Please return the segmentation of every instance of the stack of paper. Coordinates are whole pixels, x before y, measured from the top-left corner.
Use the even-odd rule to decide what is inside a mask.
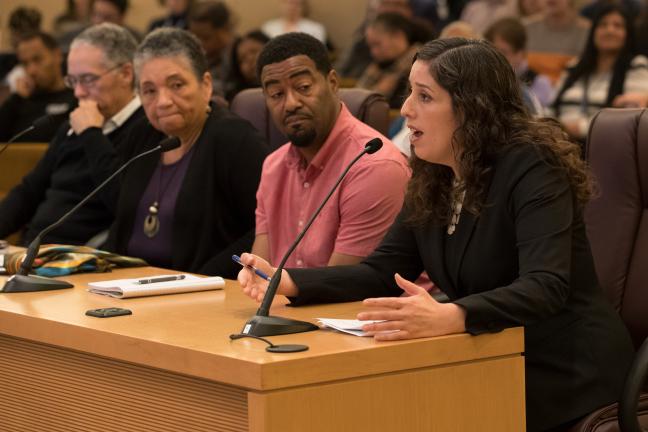
[[[362,327],[367,324],[378,322],[384,322],[379,320],[375,321],[369,320],[365,321],[345,319],[337,319],[321,318],[317,318],[318,322],[325,327],[331,328],[339,331],[357,336],[372,336],[363,331],[362,332]]]
[[[143,279],[122,279],[88,283],[88,292],[120,298],[138,297],[155,295],[170,294],[221,289],[225,286],[225,280],[221,277],[200,277],[188,274],[182,275],[160,275],[150,276]],[[140,283],[141,280],[154,280],[158,278],[168,278],[178,276],[178,280],[148,283]]]

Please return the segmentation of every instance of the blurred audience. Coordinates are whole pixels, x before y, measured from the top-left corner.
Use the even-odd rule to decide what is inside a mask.
[[[256,62],[259,54],[265,45],[270,39],[266,34],[259,30],[253,30],[236,40],[233,45],[231,51],[231,63],[230,72],[227,78],[229,90],[225,97],[230,103],[240,91],[249,88],[260,87],[258,78],[256,75]]]
[[[143,115],[139,100],[134,94],[132,57],[137,44],[131,33],[123,28],[110,23],[88,28],[73,41],[68,58],[68,74],[65,78],[66,85],[73,90],[79,104],[51,141],[45,154],[32,171],[23,178],[22,182],[13,188],[0,204],[0,239],[22,229],[19,245],[27,245],[46,227],[55,222],[116,170],[117,162],[110,156],[116,152],[122,155],[130,145],[127,138],[134,122]],[[111,192],[119,184],[113,182],[105,192],[92,198],[66,221],[43,238],[43,243],[83,244],[97,234],[107,229],[113,220],[116,203]]]
[[[477,33],[482,34],[490,24],[499,19],[505,17],[514,16],[518,16],[518,8],[516,0],[472,0],[464,8],[461,16],[461,20],[470,24]]]
[[[79,32],[90,24],[90,20],[92,9],[92,0],[67,0],[65,12],[57,16],[54,21],[53,30],[54,37],[60,38],[67,33],[75,32]]]
[[[395,13],[384,13],[377,16],[367,27],[365,34],[372,58],[372,62],[358,80],[357,86],[378,92],[384,95],[387,99],[391,108],[399,108],[403,101],[412,62],[420,42],[425,42],[418,39],[418,35],[413,33],[411,21],[402,15]]]
[[[524,18],[532,16],[543,12],[545,0],[518,0],[518,13],[520,18]]]
[[[501,19],[492,24],[486,31],[484,35],[485,39],[492,43],[507,59],[513,68],[520,81],[531,91],[543,107],[547,107],[552,100],[554,91],[549,78],[529,68],[526,58],[526,47],[527,37],[525,28],[521,22],[516,18],[511,17]]]
[[[444,39],[455,37],[460,37],[468,39],[479,39],[480,35],[474,29],[471,24],[460,20],[454,21],[446,25],[439,35],[439,38]]]
[[[185,271],[233,278],[239,268],[231,259],[232,255],[250,249],[253,240],[255,196],[267,148],[260,135],[249,123],[226,110],[210,103],[212,82],[200,43],[191,33],[175,28],[160,28],[149,34],[138,48],[134,59],[138,91],[147,117],[137,124],[128,144],[133,155],[155,147],[164,137],[173,136],[180,140],[179,148],[136,161],[124,175],[117,205],[115,221],[111,228],[106,248],[120,253],[143,258],[151,265]]]
[[[18,64],[18,60],[15,52],[18,42],[24,35],[41,31],[42,16],[40,12],[36,9],[28,7],[18,7],[12,11],[9,17],[9,40],[12,52],[4,53],[1,58],[0,64],[1,68],[0,73],[0,78],[7,87],[10,93],[17,93],[17,82],[26,75],[23,67]]]
[[[30,34],[23,35],[17,44],[16,50],[19,63],[25,71],[25,76],[18,79],[16,92],[11,95],[0,107],[0,141],[6,141],[14,135],[27,128],[37,119],[46,114],[51,115],[54,120],[51,126],[37,129],[22,136],[18,141],[27,142],[46,142],[51,139],[59,125],[66,119],[66,115],[77,105],[72,90],[65,87],[62,70],[63,56],[54,38],[49,34],[38,32]]]
[[[160,27],[174,27],[182,29],[188,29],[188,14],[194,0],[159,0],[160,4],[167,10],[167,15],[163,17],[154,20],[149,24],[148,33]]]
[[[309,15],[309,7],[308,0],[280,0],[281,6],[281,17],[268,21],[262,25],[261,30],[271,38],[290,32],[302,32],[311,35],[323,43],[327,43],[327,33],[325,27],[320,23],[307,18]]]
[[[222,104],[226,103],[224,97],[232,91],[231,84],[227,82],[231,67],[230,60],[231,47],[235,38],[233,17],[229,9],[223,1],[205,1],[196,4],[190,11],[189,20],[189,29],[200,41],[205,52],[212,80],[213,98]]]
[[[641,55],[635,56],[635,43],[633,22],[624,9],[616,5],[608,5],[599,9],[599,15],[594,19],[584,51],[576,64],[568,69],[559,83],[557,95],[553,104],[554,114],[572,136],[583,140],[586,136],[591,117],[602,108],[611,106],[617,97],[626,93],[648,94],[648,59]]]
[[[528,52],[527,59],[531,68],[536,71],[549,77],[555,83],[569,62],[581,53],[586,42],[590,24],[587,20],[579,16],[574,6],[574,0],[543,0],[544,4],[543,13],[529,18],[525,23],[527,34],[527,48]]]

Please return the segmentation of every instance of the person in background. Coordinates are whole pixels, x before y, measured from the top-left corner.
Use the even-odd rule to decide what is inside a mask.
[[[189,272],[230,277],[236,275],[237,265],[231,259],[232,255],[251,248],[254,232],[255,195],[267,149],[260,135],[248,122],[211,103],[212,82],[204,52],[198,39],[189,32],[174,28],[160,28],[149,34],[138,48],[134,59],[138,90],[146,115],[135,127],[129,142],[132,155],[151,149],[169,135],[180,139],[180,148],[138,160],[123,174],[114,223],[109,233],[106,249],[125,255],[143,258],[151,265]]]
[[[249,88],[259,87],[260,85],[256,72],[256,62],[259,54],[265,45],[270,39],[266,34],[259,30],[252,30],[235,41],[231,50],[231,66],[229,75],[226,80],[228,84],[229,90],[226,96],[227,101],[231,102],[238,93],[243,90]]]
[[[54,120],[51,127],[47,127],[32,131],[22,136],[18,141],[27,142],[49,142],[58,128],[66,119],[68,114],[76,105],[76,100],[71,89],[66,88],[63,78],[62,67],[63,57],[55,39],[51,35],[44,33],[25,34],[18,43],[16,48],[19,64],[24,68],[26,76],[19,81],[18,92],[13,94],[0,107],[0,141],[6,141],[14,135],[27,128],[38,118],[45,115],[51,115]]]
[[[367,142],[377,137],[382,139],[383,147],[377,153],[365,156],[352,167],[288,262],[290,266],[307,267],[357,263],[374,249],[400,209],[409,172],[405,159],[387,138],[354,117],[337,96],[339,83],[337,73],[332,69],[325,46],[312,36],[302,33],[290,33],[271,40],[259,55],[257,67],[268,109],[276,126],[290,141],[271,154],[264,163],[260,186],[257,191],[256,232],[253,251],[276,265],[352,159],[363,150]]]
[[[542,13],[544,6],[544,0],[518,0],[518,10],[520,19],[522,19],[536,15]]]
[[[590,25],[589,21],[579,16],[574,4],[574,0],[543,0],[543,13],[527,18],[524,22],[527,34],[527,58],[530,68],[540,74],[548,76],[554,85],[569,62],[580,55],[585,45]]]
[[[104,23],[113,23],[128,29],[139,42],[142,38],[141,34],[136,30],[126,25],[125,19],[129,8],[129,0],[93,0],[92,6],[91,21],[93,25],[96,25]]]
[[[188,17],[189,11],[193,4],[193,0],[159,0],[159,3],[167,9],[168,13],[166,16],[154,20],[149,24],[148,31],[149,32],[161,27],[174,27],[186,30],[188,27]]]
[[[309,15],[309,7],[308,0],[281,0],[281,17],[268,21],[262,25],[261,30],[271,38],[290,32],[301,32],[309,34],[323,43],[327,43],[327,33],[325,27],[320,23],[314,21],[307,18]]]
[[[55,18],[53,28],[53,35],[58,38],[70,32],[80,32],[90,24],[90,19],[92,8],[92,0],[67,0],[67,5],[66,10]]]
[[[3,53],[0,57],[0,79],[6,87],[8,91],[7,96],[11,93],[20,93],[25,88],[21,86],[21,80],[24,80],[26,75],[24,69],[18,64],[18,60],[15,52],[18,41],[26,34],[35,33],[41,31],[41,26],[42,18],[41,14],[37,9],[26,7],[18,7],[12,11],[9,16],[10,44],[12,52]]]
[[[602,108],[612,106],[614,99],[625,93],[648,93],[648,58],[635,55],[635,47],[634,26],[622,7],[615,5],[609,5],[598,10],[600,14],[595,18],[584,50],[578,62],[564,74],[558,86],[556,97],[552,105],[555,117],[559,119],[569,133],[580,140],[585,140],[591,117]]]
[[[482,34],[488,27],[492,23],[500,18],[512,16],[517,16],[518,10],[516,0],[471,0],[464,8],[461,17],[461,21],[468,22],[478,34]]]
[[[20,244],[27,245],[46,227],[52,224],[81,201],[97,186],[116,170],[118,161],[112,156],[128,154],[128,136],[134,123],[144,115],[133,88],[134,79],[132,59],[137,43],[129,31],[112,23],[89,27],[73,41],[68,58],[68,74],[64,78],[66,86],[73,90],[79,104],[51,141],[45,154],[32,171],[25,176],[20,184],[13,188],[0,204],[0,239],[22,229]],[[116,202],[110,190],[118,189],[118,183],[109,183],[109,188],[86,203],[65,222],[43,238],[43,243],[82,244],[108,228],[113,220]]]
[[[439,38],[445,39],[453,37],[460,37],[468,39],[479,39],[480,36],[469,23],[460,20],[451,22],[444,27],[439,36]]]
[[[222,105],[226,105],[225,95],[232,91],[231,87],[226,78],[229,74],[231,45],[235,39],[234,26],[234,20],[230,11],[223,1],[205,1],[196,4],[189,13],[189,31],[199,39],[206,54],[210,74],[213,81],[212,86],[214,100]]]
[[[543,107],[548,107],[554,96],[554,91],[549,78],[529,68],[526,58],[526,47],[527,37],[524,25],[516,18],[509,17],[499,20],[494,23],[488,28],[484,34],[485,39],[492,43],[507,59],[513,68],[520,81],[529,89],[538,100]]]
[[[528,432],[565,431],[594,410],[618,400],[633,356],[632,341],[618,314],[608,302],[598,282],[583,220],[583,207],[592,193],[592,181],[577,147],[554,121],[533,119],[523,105],[519,83],[506,59],[489,42],[455,38],[430,41],[418,53],[410,75],[412,91],[401,109],[412,131],[412,174],[402,211],[374,252],[357,265],[310,269],[284,269],[277,293],[288,297],[292,305],[363,300],[366,308],[357,315],[358,320],[379,320],[362,326],[376,341],[414,339],[466,332],[476,335],[523,325],[525,341],[526,424]],[[238,279],[244,293],[259,302],[269,285],[246,267],[239,272]],[[449,303],[439,303],[424,289],[410,281],[426,269],[431,279],[449,298]],[[272,276],[277,270],[265,260],[250,254],[242,254],[241,261]]]
[[[407,80],[413,57],[421,41],[418,35],[414,34],[411,23],[406,17],[395,13],[385,13],[377,16],[368,26],[366,30],[366,39],[369,46],[373,62],[367,68],[356,84],[359,87],[375,91],[384,95],[387,99],[391,108],[399,108],[402,102]]]

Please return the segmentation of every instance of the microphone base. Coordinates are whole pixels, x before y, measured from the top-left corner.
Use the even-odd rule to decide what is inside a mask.
[[[319,327],[313,324],[308,322],[272,316],[264,316],[254,315],[245,325],[241,333],[243,334],[257,336],[269,336],[289,334],[319,330]]]
[[[4,286],[0,292],[3,293],[31,292],[45,291],[71,288],[74,286],[68,282],[32,275],[14,275],[8,278]]]

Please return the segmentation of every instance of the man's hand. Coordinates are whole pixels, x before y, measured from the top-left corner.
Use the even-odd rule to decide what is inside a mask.
[[[16,93],[20,96],[24,98],[29,98],[33,92],[35,88],[35,84],[32,79],[27,76],[22,76],[17,79],[15,84],[16,86]]]
[[[70,124],[76,135],[79,135],[88,128],[93,127],[97,127],[101,128],[103,126],[105,119],[99,110],[96,102],[91,100],[80,100],[79,105],[70,115]]]
[[[381,308],[381,310],[362,312],[357,315],[357,320],[386,320],[383,322],[363,325],[363,330],[373,335],[376,340],[398,340],[437,336],[465,332],[465,310],[460,306],[450,303],[445,304],[437,302],[425,289],[395,274],[396,283],[410,296],[404,297],[382,298],[372,298],[362,301],[365,306]]]

